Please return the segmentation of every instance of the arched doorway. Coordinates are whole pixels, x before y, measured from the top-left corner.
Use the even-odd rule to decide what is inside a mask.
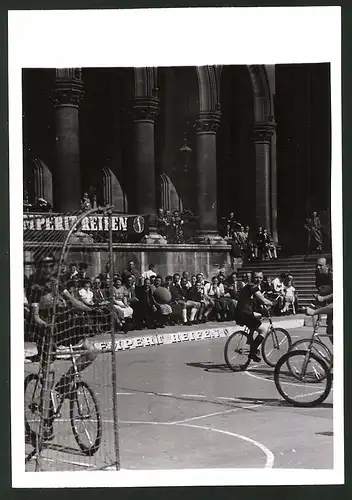
[[[235,212],[238,220],[251,226],[255,225],[256,203],[256,192],[255,188],[256,176],[256,165],[255,150],[253,138],[253,130],[255,114],[253,89],[251,77],[247,66],[223,66],[220,85],[221,122],[217,135],[217,168],[218,190],[218,212],[219,218],[227,217],[230,212]]]
[[[196,182],[196,131],[194,125],[199,114],[199,97],[197,76],[195,67],[172,67],[168,68],[157,68],[160,103],[160,112],[155,125],[155,153],[157,188],[157,204],[161,207],[161,185],[159,179],[162,174],[166,174],[180,199],[182,207],[195,213],[197,209],[197,199],[195,186]],[[185,143],[189,148],[184,148]]]

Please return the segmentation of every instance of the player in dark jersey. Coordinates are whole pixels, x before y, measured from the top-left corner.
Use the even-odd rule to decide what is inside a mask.
[[[84,304],[73,296],[64,285],[58,283],[57,278],[54,273],[46,272],[36,274],[37,282],[32,279],[30,287],[27,291],[28,300],[31,310],[31,320],[34,326],[38,352],[43,371],[53,362],[56,349],[61,345],[67,345],[78,346],[84,353],[77,358],[76,363],[78,371],[82,371],[96,359],[98,353],[93,344],[86,336],[85,319],[81,314],[90,313],[92,308]],[[72,367],[64,374],[56,385],[54,389],[67,397],[69,393],[69,389],[74,371],[74,367]],[[49,415],[44,422],[43,429],[43,439],[48,440],[54,438],[52,420]],[[51,325],[53,318],[55,308],[55,322],[53,331]],[[44,380],[43,385],[49,383]]]
[[[271,301],[265,298],[261,290],[261,284],[263,280],[263,273],[261,272],[254,271],[249,282],[244,286],[239,295],[235,318],[237,323],[247,326],[250,330],[250,333],[248,341],[250,344],[250,358],[259,363],[261,360],[257,353],[258,348],[262,341],[267,330],[267,328],[261,324],[261,315],[255,312],[255,301],[259,302],[262,305],[270,307],[274,304]],[[253,336],[255,331],[259,332],[254,340]]]

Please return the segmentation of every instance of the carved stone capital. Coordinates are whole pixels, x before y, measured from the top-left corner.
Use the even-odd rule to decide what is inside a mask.
[[[136,97],[134,98],[132,114],[133,114],[133,122],[154,122],[159,114],[159,99],[155,97],[151,96],[144,97]]]
[[[52,97],[52,100],[54,107],[74,107],[78,108],[82,100],[84,95],[83,86],[83,80],[76,78],[65,78],[57,77],[55,80],[55,86]]]
[[[216,134],[217,131],[220,125],[220,118],[221,114],[220,111],[214,111],[205,112],[201,112],[199,117],[196,122],[196,129],[198,134]]]
[[[260,122],[254,124],[254,130],[253,128],[254,138],[254,142],[259,143],[270,143],[271,138],[275,132],[276,127],[276,123],[272,122]]]

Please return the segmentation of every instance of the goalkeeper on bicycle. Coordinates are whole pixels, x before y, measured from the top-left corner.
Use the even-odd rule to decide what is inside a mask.
[[[34,326],[38,352],[44,373],[46,367],[54,361],[55,353],[58,346],[70,346],[79,347],[83,352],[76,361],[78,371],[84,370],[96,359],[98,352],[87,336],[86,319],[83,315],[91,312],[92,308],[76,298],[68,290],[66,286],[58,282],[56,271],[56,264],[53,258],[47,257],[39,264],[36,272],[29,280],[27,291],[27,296],[31,311],[31,321]],[[74,373],[74,367],[71,367],[61,378],[54,389],[66,397],[69,393],[71,380]],[[53,428],[51,420],[47,419],[44,423],[43,436],[46,441],[53,438]],[[55,309],[55,321],[52,337],[52,322]]]

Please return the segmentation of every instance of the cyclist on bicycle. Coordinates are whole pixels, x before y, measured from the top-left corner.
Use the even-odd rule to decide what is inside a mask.
[[[261,314],[255,312],[255,300],[265,307],[270,307],[274,304],[264,297],[260,287],[263,280],[263,272],[254,271],[251,275],[251,280],[244,286],[239,295],[235,318],[237,323],[248,327],[250,331],[248,342],[250,345],[250,358],[257,362],[261,362],[261,358],[257,355],[258,348],[264,339],[267,329],[261,322]],[[254,340],[253,336],[255,331],[259,332]]]
[[[98,354],[92,342],[86,337],[84,321],[77,319],[77,314],[91,311],[91,307],[84,304],[73,296],[64,285],[59,284],[54,272],[54,260],[48,268],[48,259],[46,259],[44,266],[40,266],[39,270],[36,274],[37,282],[32,281],[28,290],[28,298],[31,308],[31,319],[35,326],[38,353],[43,370],[54,361],[54,354],[57,347],[71,345],[76,346],[85,352],[76,361],[78,371],[82,371],[94,361]],[[74,367],[71,367],[55,386],[55,390],[67,397],[69,393],[71,380],[74,373]],[[53,439],[53,427],[51,418],[47,418],[44,422],[43,429],[43,440]],[[51,335],[52,331],[51,325],[55,305],[55,321],[53,338]],[[41,267],[44,272],[39,272]]]

